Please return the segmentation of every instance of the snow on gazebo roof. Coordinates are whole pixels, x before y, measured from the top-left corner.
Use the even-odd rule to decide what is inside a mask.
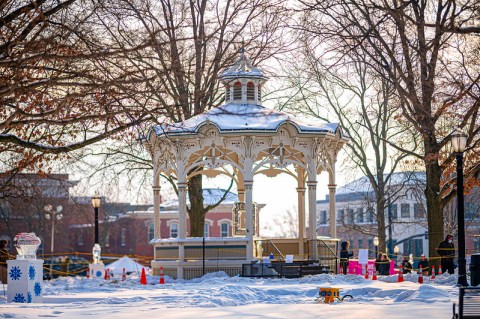
[[[198,133],[201,128],[208,124],[212,124],[216,126],[220,133],[237,133],[241,132],[260,133],[277,132],[279,128],[282,124],[289,123],[293,125],[297,130],[299,134],[306,133],[313,134],[317,133],[326,134],[335,134],[340,125],[333,123],[325,123],[313,120],[299,119],[287,113],[273,110],[259,105],[249,104],[227,104],[215,108],[180,123],[175,123],[163,124],[155,126],[154,130],[157,136],[163,135],[167,136],[188,135]]]

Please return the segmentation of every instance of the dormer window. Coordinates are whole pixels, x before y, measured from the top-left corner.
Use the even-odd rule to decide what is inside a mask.
[[[241,82],[235,82],[234,86],[233,99],[236,100],[241,100],[242,98],[242,86]]]
[[[254,100],[255,98],[255,87],[253,82],[248,82],[247,85],[247,100]]]
[[[227,83],[227,85],[225,85],[225,102],[229,102],[230,100],[230,87]]]

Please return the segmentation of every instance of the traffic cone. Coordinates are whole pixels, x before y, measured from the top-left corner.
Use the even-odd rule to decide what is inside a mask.
[[[377,280],[377,272],[375,271],[373,271],[372,280]]]
[[[441,276],[442,274],[442,268],[440,264],[438,272],[438,276]]]
[[[367,279],[369,278],[368,269],[368,265],[365,265],[365,274],[364,278]]]
[[[435,278],[435,267],[436,266],[432,265],[432,269],[431,280],[434,280]]]
[[[145,285],[147,285],[146,275],[145,272],[145,268],[142,268],[142,271],[140,280],[140,284]]]
[[[418,282],[419,284],[423,284],[423,271],[422,266],[420,266],[419,271],[418,278]]]
[[[89,279],[90,277],[90,273],[89,269],[86,273],[86,278]]]
[[[109,269],[108,267],[105,271],[104,278],[105,280],[109,280],[110,278]]]
[[[123,268],[122,279],[122,281],[126,281],[126,270],[127,269]]]
[[[160,268],[160,282],[158,283],[162,284],[165,284],[164,274],[163,267],[162,265]]]
[[[399,266],[398,281],[396,282],[402,282],[404,281],[403,276],[403,269],[402,265]]]

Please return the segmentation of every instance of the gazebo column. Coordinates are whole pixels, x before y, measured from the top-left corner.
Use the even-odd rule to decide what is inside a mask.
[[[304,248],[305,234],[306,230],[305,219],[305,185],[304,172],[303,168],[298,168],[297,181],[298,182],[297,193],[298,201],[297,205],[298,209],[298,230],[299,250],[299,254],[303,259],[305,253]]]
[[[182,182],[178,182],[177,185],[179,201],[179,205],[178,210],[179,216],[178,235],[179,239],[186,239],[186,218],[187,214],[186,207],[186,182]],[[177,270],[177,279],[183,279],[183,264],[185,260],[185,255],[184,242],[179,242],[178,251],[179,260],[179,264]]]
[[[253,208],[252,189],[253,181],[248,181],[244,180],[245,194],[245,199],[246,221],[246,235],[248,242],[246,252],[246,260],[253,260],[253,235],[254,231],[253,218]]]
[[[308,236],[310,243],[309,247],[310,253],[310,259],[317,259],[318,255],[317,252],[316,237],[317,239],[316,228],[317,223],[316,204],[316,189],[317,183],[316,179],[307,181],[308,188],[309,208],[309,232]]]
[[[155,178],[154,185],[152,188],[154,197],[153,199],[154,205],[154,237],[160,239],[161,237],[161,228],[160,209],[161,199],[160,192],[161,188],[158,184],[157,182],[157,178]]]
[[[330,229],[330,237],[332,238],[336,238],[337,236],[336,223],[336,201],[335,197],[336,189],[336,185],[334,184],[330,184],[328,185],[329,191],[329,215],[330,223],[329,221]]]

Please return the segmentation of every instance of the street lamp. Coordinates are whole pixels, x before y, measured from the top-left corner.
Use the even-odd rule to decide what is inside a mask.
[[[467,142],[467,135],[458,128],[451,134],[451,141],[453,149],[456,155],[457,166],[456,170],[457,174],[457,205],[458,243],[458,280],[457,285],[462,286],[468,286],[466,274],[465,244],[465,235],[464,212],[464,196],[463,173],[463,153],[465,150]]]
[[[396,245],[394,248],[394,254],[397,255],[398,255],[399,251],[399,247]]]
[[[63,216],[61,212],[63,208],[61,205],[57,206],[55,210],[54,211],[52,205],[46,205],[45,204],[44,209],[46,211],[45,218],[48,220],[52,219],[51,236],[51,250],[50,248],[51,255],[50,274],[50,278],[52,278],[53,254],[54,250],[54,233],[55,219],[60,220]]]
[[[379,257],[378,256],[378,250],[379,240],[377,236],[375,236],[373,240],[373,243],[375,247],[375,258]]]
[[[92,251],[94,262],[96,264],[100,262],[100,256],[101,248],[99,243],[98,214],[99,208],[101,204],[101,199],[96,192],[95,196],[92,197],[91,201],[94,208],[95,220],[95,242]]]

